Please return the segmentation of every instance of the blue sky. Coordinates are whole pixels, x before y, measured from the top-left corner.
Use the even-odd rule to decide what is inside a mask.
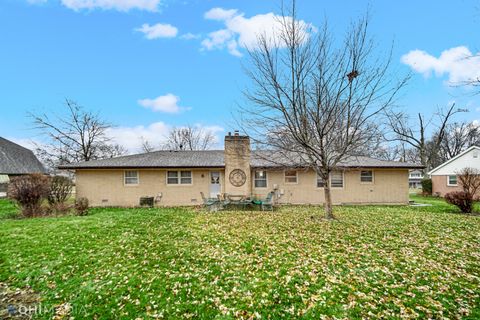
[[[235,129],[232,117],[236,104],[244,102],[242,91],[249,83],[241,67],[247,62],[243,45],[254,41],[255,31],[268,24],[274,14],[279,14],[279,1],[151,0],[1,0],[0,5],[0,109],[0,135],[24,143],[30,139],[39,140],[26,115],[29,111],[55,113],[62,108],[63,99],[67,97],[92,110],[98,110],[103,117],[118,126],[109,133],[135,153],[142,136],[158,144],[171,126],[191,124],[209,128],[220,137],[227,131]],[[326,16],[335,35],[341,36],[351,20],[363,15],[369,8],[371,15],[371,31],[381,50],[387,50],[394,40],[393,65],[401,72],[413,71],[413,78],[402,94],[399,103],[409,112],[433,112],[439,107],[455,101],[459,107],[467,108],[471,111],[458,117],[473,120],[480,119],[480,96],[472,96],[469,88],[453,88],[449,83],[480,75],[480,59],[463,59],[464,54],[480,52],[480,1],[467,0],[413,1],[350,0],[328,1],[298,0],[298,18],[316,26],[321,25]]]

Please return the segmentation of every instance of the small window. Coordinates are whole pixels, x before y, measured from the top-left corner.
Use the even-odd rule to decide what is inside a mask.
[[[255,171],[254,182],[254,186],[257,188],[266,188],[267,186],[267,172],[263,170],[258,170],[260,171]]]
[[[183,184],[192,184],[192,175],[191,171],[181,171],[181,179],[180,183]]]
[[[192,172],[190,171],[168,171],[167,174],[167,184],[175,185],[182,184],[192,184]]]
[[[343,171],[334,171],[336,172],[332,172],[330,176],[331,183],[331,187],[334,188],[343,188],[344,184],[343,181]]]
[[[317,188],[324,188],[325,186],[325,182],[323,178],[317,173],[317,177],[316,182]]]
[[[136,185],[139,183],[138,172],[139,171],[135,171],[131,170],[129,171],[125,171],[124,174],[124,184],[127,185]]]
[[[456,186],[458,185],[457,180],[457,176],[455,175],[450,175],[446,178],[448,179],[447,181],[447,185],[450,186]]]
[[[178,184],[178,172],[176,171],[168,171],[167,174],[167,184]]]
[[[285,172],[285,183],[290,184],[296,184],[298,180],[297,177],[297,171],[293,170],[288,170],[286,171]]]
[[[365,171],[361,171],[360,174],[360,181],[363,183],[369,183],[373,182],[373,171],[369,170]]]

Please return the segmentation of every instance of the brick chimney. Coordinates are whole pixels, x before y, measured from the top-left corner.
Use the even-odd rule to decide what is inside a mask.
[[[225,192],[229,194],[240,195],[251,195],[251,181],[250,158],[251,153],[250,144],[250,138],[247,136],[240,135],[238,130],[235,130],[233,136],[230,131],[225,137],[224,149],[225,167]]]

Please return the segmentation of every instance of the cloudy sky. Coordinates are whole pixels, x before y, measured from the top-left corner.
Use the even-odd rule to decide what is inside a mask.
[[[40,139],[26,116],[29,111],[55,113],[61,109],[64,98],[69,98],[96,112],[117,126],[110,133],[133,152],[138,151],[141,136],[155,143],[161,141],[170,127],[190,124],[209,128],[219,137],[234,129],[232,114],[238,104],[245,103],[241,91],[249,84],[242,67],[248,67],[245,46],[254,47],[257,33],[263,30],[270,30],[279,12],[279,0],[246,1],[239,0],[0,0],[0,136],[24,143],[32,139]],[[335,35],[341,37],[351,21],[369,10],[371,15],[371,29],[380,50],[387,50],[394,40],[393,65],[400,72],[413,72],[413,79],[403,92],[399,104],[409,112],[431,112],[454,101],[460,106],[471,111],[461,116],[472,121],[480,119],[480,95],[473,96],[471,88],[459,88],[451,85],[471,78],[480,77],[480,57],[469,59],[464,57],[480,52],[480,0],[395,1],[373,0],[366,1],[350,0],[327,1],[298,0],[298,16],[306,25],[321,26],[326,18]]]

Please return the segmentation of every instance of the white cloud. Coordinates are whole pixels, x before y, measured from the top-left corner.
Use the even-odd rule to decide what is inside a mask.
[[[151,145],[156,146],[163,144],[168,133],[171,127],[163,122],[156,122],[146,126],[141,125],[133,127],[114,127],[107,130],[107,134],[114,142],[123,146],[131,153],[135,153],[140,151],[142,145],[142,141],[148,141]]]
[[[153,99],[142,99],[138,100],[138,104],[146,108],[148,108],[154,111],[164,112],[169,113],[177,113],[181,111],[190,108],[181,107],[178,105],[180,98],[170,93]]]
[[[420,50],[413,50],[401,57],[401,62],[409,66],[415,71],[422,74],[426,77],[431,76],[433,72],[438,78],[448,74],[448,81],[451,83],[457,83],[479,78],[480,78],[480,55],[473,55],[471,51],[465,46],[459,46],[443,51],[438,58],[427,53],[427,52]]]
[[[186,33],[187,34],[183,34],[179,37],[182,39],[187,40],[191,40],[198,39],[202,36],[200,34]]]
[[[144,33],[145,37],[146,38],[152,40],[152,39],[163,38],[170,38],[175,37],[178,33],[178,29],[175,27],[169,24],[164,24],[158,23],[154,25],[144,24],[139,28],[135,29],[135,31],[138,31]]]
[[[143,141],[148,141],[149,144],[158,149],[161,146],[165,144],[169,131],[174,127],[163,122],[156,122],[146,126],[141,125],[132,127],[115,127],[107,130],[107,135],[111,138],[113,142],[117,143],[123,146],[131,153],[136,153],[141,152]],[[211,132],[215,137],[214,144],[218,144],[221,140],[217,135],[225,130],[222,127],[214,125],[210,126],[205,126],[200,124],[196,124],[195,127],[202,128],[203,130]]]
[[[219,21],[231,19],[232,18],[237,14],[238,10],[234,9],[232,9],[226,10],[222,8],[213,8],[205,13],[204,16],[205,19],[214,20],[219,20]]]
[[[158,11],[158,8],[162,0],[61,0],[62,4],[68,8],[72,9],[76,11],[84,9],[91,10],[96,9],[126,11],[133,9],[151,11]]]
[[[258,45],[258,36],[265,34],[267,38],[271,41],[279,39],[278,34],[283,25],[280,21],[281,17],[273,13],[261,14],[246,18],[244,14],[235,9],[227,10],[220,8],[214,8],[203,14],[206,19],[224,22],[225,28],[209,33],[207,38],[202,41],[202,46],[203,50],[227,49],[231,55],[241,56],[240,48],[244,48],[255,49]],[[298,26],[303,31],[307,37],[311,32],[315,32],[316,28],[312,25],[302,20],[297,20]],[[287,21],[291,21],[292,17],[287,17]],[[282,46],[278,41],[275,45]]]

